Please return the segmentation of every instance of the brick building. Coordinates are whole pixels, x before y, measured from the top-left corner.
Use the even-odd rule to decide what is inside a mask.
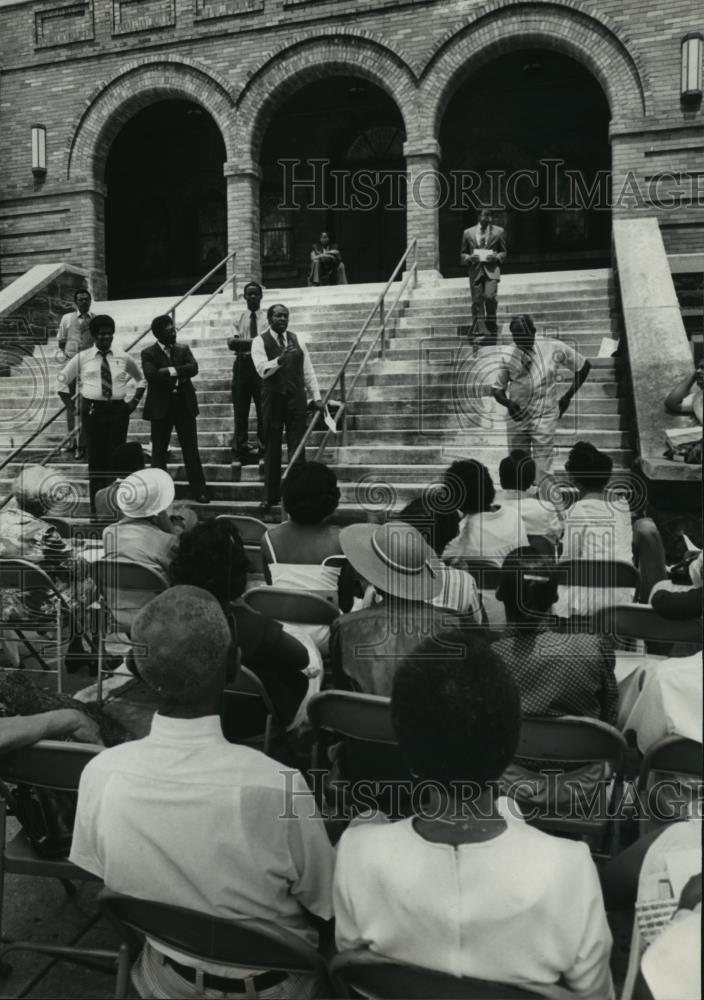
[[[514,269],[577,267],[610,259],[610,210],[596,204],[609,177],[613,213],[657,215],[669,253],[701,250],[704,245],[704,121],[701,100],[682,100],[682,40],[703,29],[699,0],[655,4],[626,0],[173,0],[0,0],[0,283],[7,284],[34,264],[62,259],[87,269],[95,294],[116,297],[179,291],[230,250],[236,250],[238,275],[262,275],[270,285],[305,284],[310,245],[323,227],[342,245],[351,281],[386,279],[410,239],[417,238],[421,270],[457,275],[460,231],[476,216],[475,176],[483,199],[502,205]],[[366,176],[366,195],[352,212],[334,188],[334,173]],[[32,126],[45,129],[46,170],[32,170]],[[491,185],[491,175],[513,178],[513,209]],[[569,198],[571,171],[586,189],[579,205]],[[317,170],[326,176],[315,191],[309,184]]]

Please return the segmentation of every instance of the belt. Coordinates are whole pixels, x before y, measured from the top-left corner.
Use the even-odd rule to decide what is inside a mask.
[[[288,972],[269,971],[243,979],[217,976],[203,971],[203,988],[217,990],[223,993],[232,992],[247,992],[248,985],[256,990],[266,989],[278,985],[288,978]],[[195,985],[200,971],[181,964],[167,956],[163,956],[164,963],[175,971],[188,982]]]
[[[92,406],[99,405],[109,405],[126,404],[126,399],[98,399],[94,400],[83,396],[82,398],[84,402]]]

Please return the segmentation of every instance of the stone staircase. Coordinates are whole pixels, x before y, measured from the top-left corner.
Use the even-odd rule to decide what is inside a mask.
[[[592,375],[559,427],[556,471],[562,467],[569,448],[578,440],[587,438],[611,454],[616,468],[628,468],[630,461],[627,420],[614,359],[597,357],[603,337],[619,338],[620,328],[609,270],[507,276],[502,282],[499,318],[504,327],[498,348],[482,348],[476,357],[457,329],[469,325],[467,283],[463,280],[447,280],[411,291],[390,326],[387,357],[374,359],[360,378],[350,411],[348,445],[343,447],[338,437],[330,439],[321,458],[336,469],[342,494],[340,521],[359,516],[361,508],[378,515],[401,507],[439,477],[450,462],[459,457],[475,457],[487,464],[498,483],[498,464],[506,452],[506,415],[488,395],[503,343],[510,344],[506,323],[514,313],[530,312],[540,333],[571,343],[593,362]],[[207,511],[256,513],[262,492],[257,468],[233,465],[230,443],[233,431],[230,392],[231,355],[225,344],[232,316],[242,305],[218,300],[205,307],[180,336],[191,345],[200,367],[197,388],[200,403],[199,442],[213,502]],[[283,300],[291,307],[291,326],[307,343],[323,392],[335,376],[382,286],[348,286],[344,288],[267,291],[265,304]],[[0,456],[5,455],[55,410],[55,342],[51,341],[0,382]],[[165,309],[170,302],[142,301],[95,304],[95,311],[111,312],[118,324],[117,342],[125,347],[143,331],[150,317]],[[74,516],[88,516],[86,467],[61,458],[54,463],[79,483],[81,497]],[[26,451],[24,462],[41,456],[64,435],[62,416]],[[171,471],[177,482],[177,495],[187,496],[177,441],[173,438]],[[130,435],[148,445],[150,426],[135,414]],[[18,466],[15,462],[0,473],[0,497],[6,495]],[[203,301],[193,298],[176,318],[179,323]],[[323,432],[314,432],[307,456],[313,458]]]

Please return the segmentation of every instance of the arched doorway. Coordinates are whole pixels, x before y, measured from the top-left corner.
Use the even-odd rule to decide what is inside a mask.
[[[221,133],[210,115],[194,101],[171,99],[159,101],[137,112],[120,130],[109,151],[105,173],[107,192],[105,214],[106,268],[110,299],[182,294],[227,254],[226,186],[223,171],[225,148]],[[218,287],[217,275],[208,287]]]
[[[477,206],[494,202],[497,223],[506,227],[509,253],[505,271],[547,270],[607,266],[610,259],[611,212],[608,208],[611,160],[608,102],[598,82],[580,62],[558,52],[545,49],[517,49],[486,62],[458,87],[448,104],[442,122],[439,139],[442,152],[442,170],[448,180],[449,199],[439,213],[441,269],[446,277],[465,274],[459,260],[462,229],[477,222]]]
[[[262,265],[265,284],[283,286],[306,285],[310,267],[310,250],[322,231],[327,230],[341,249],[350,283],[386,281],[405,249],[405,163],[403,152],[405,137],[402,115],[392,98],[372,82],[351,76],[333,76],[301,87],[283,103],[271,119],[263,139],[260,163],[262,171],[261,211]],[[315,181],[316,188],[304,184]]]

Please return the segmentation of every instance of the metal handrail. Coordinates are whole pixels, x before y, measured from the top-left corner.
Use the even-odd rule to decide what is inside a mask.
[[[66,411],[65,404],[49,418],[4,460],[0,461],[0,472],[10,464],[41,434]],[[219,270],[231,261],[235,261],[237,251],[232,251],[203,277],[171,307],[164,313],[175,318],[176,310]],[[234,296],[236,299],[236,273],[233,266],[233,272],[178,328],[179,332],[185,328],[207,305],[231,283],[233,283]],[[77,426],[56,446],[36,464],[44,465],[80,432]],[[151,331],[151,327],[147,327],[126,349],[129,354]],[[0,511],[10,499],[9,495],[4,501],[0,502]],[[73,399],[77,399],[79,395],[77,391]]]
[[[336,388],[340,385],[341,404],[333,419],[336,427],[342,419],[342,447],[347,445],[347,410],[349,399],[381,338],[380,356],[384,359],[386,351],[386,326],[404,294],[411,279],[416,280],[418,267],[416,259],[401,283],[401,288],[390,309],[386,310],[385,303],[386,296],[412,253],[417,257],[417,239],[413,239],[407,248],[383,290],[376,301],[322,401],[321,409],[316,412],[282,476],[282,483],[291,469],[305,451],[307,444]],[[369,345],[349,388],[346,384],[347,369],[362,340],[369,329],[378,312],[380,324],[373,339]],[[315,460],[320,458],[333,431],[328,428],[316,453]]]

